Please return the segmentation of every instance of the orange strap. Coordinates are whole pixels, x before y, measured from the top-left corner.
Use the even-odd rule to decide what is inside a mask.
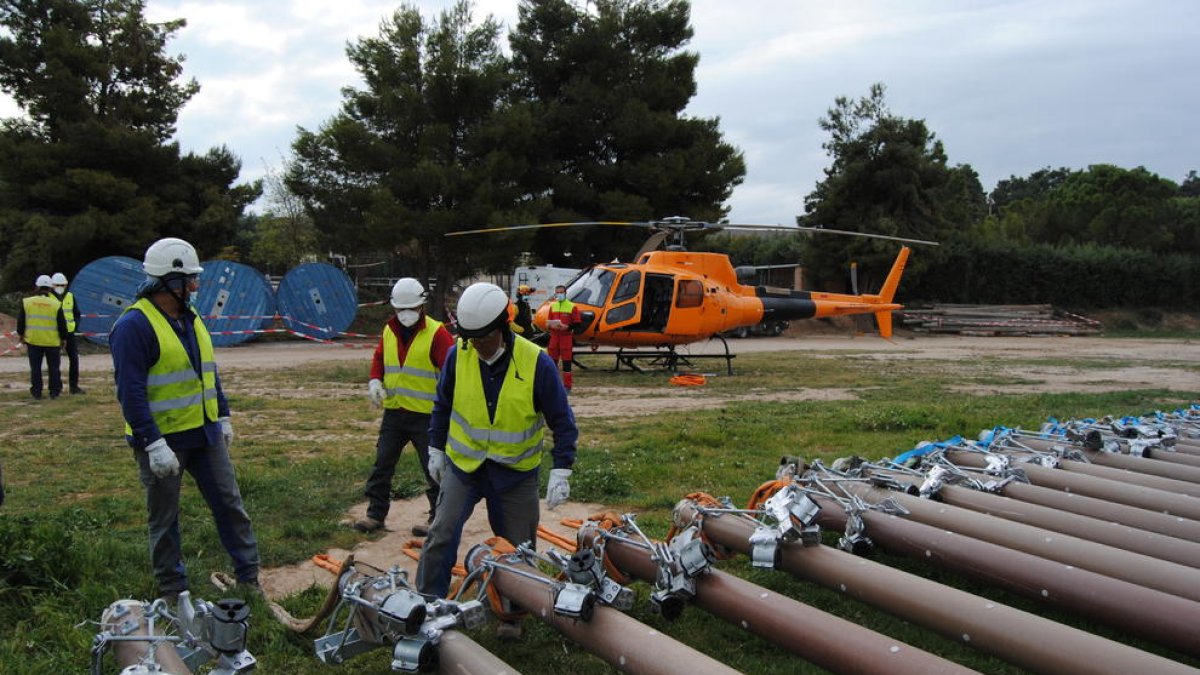
[[[750,510],[759,508],[769,499],[781,490],[791,484],[790,480],[777,479],[765,482],[756,489],[749,500],[746,508]]]
[[[529,614],[524,611],[509,611],[504,608],[504,599],[495,588],[494,584],[489,583],[485,588],[492,613],[499,619],[506,622],[514,622],[522,620]],[[516,553],[516,548],[508,541],[502,537],[496,536],[483,541],[485,545],[490,547],[492,557]]]
[[[680,386],[702,386],[706,384],[706,376],[699,374],[680,374],[670,378],[669,383]]]
[[[312,556],[311,561],[316,565],[330,572],[335,575],[340,575],[343,569],[344,563],[332,560],[328,554],[319,554]]]
[[[539,524],[537,530],[537,534],[538,538],[566,551],[573,553],[577,550],[577,543],[564,536],[558,534]]]

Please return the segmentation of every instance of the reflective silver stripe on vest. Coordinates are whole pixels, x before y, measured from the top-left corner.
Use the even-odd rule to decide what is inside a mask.
[[[50,315],[34,313],[27,313],[26,315],[27,319],[35,319],[56,320],[56,315]]]
[[[385,366],[384,371],[387,374],[400,374],[437,380],[438,375],[437,371],[420,369],[409,366]]]
[[[32,326],[28,325],[26,327],[26,331],[38,331],[57,332],[57,327]]]
[[[198,379],[197,373],[190,369],[166,373],[152,374],[148,375],[147,380],[147,384],[151,386],[160,386],[179,383]]]
[[[396,387],[398,388],[386,388],[387,397],[402,396],[406,396],[414,399],[432,401],[436,401],[436,392],[426,392],[405,388]]]
[[[204,396],[202,392],[194,395],[170,399],[149,402],[149,408],[152,413],[185,408],[192,406],[202,405]]]
[[[210,361],[206,362],[202,362],[201,367],[201,371],[206,373],[209,372],[215,373],[217,371],[217,367],[215,361]]]
[[[518,456],[513,456],[497,454],[491,454],[471,448],[456,439],[452,436],[448,436],[447,439],[450,447],[457,452],[474,460],[483,461],[489,459],[499,464],[514,465],[530,457],[542,452],[542,443],[538,444]]]
[[[473,427],[456,411],[452,411],[451,419],[459,424],[463,431],[472,439],[480,443],[488,441],[495,441],[508,444],[519,444],[527,441],[534,437],[543,426],[543,421],[540,415],[532,426],[521,432],[509,432],[492,429],[481,429]]]

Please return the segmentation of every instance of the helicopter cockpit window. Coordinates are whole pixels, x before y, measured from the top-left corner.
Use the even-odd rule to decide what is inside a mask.
[[[703,302],[703,283],[697,280],[680,280],[678,286],[678,291],[676,295],[676,307],[681,308],[700,307]]]
[[[615,304],[626,301],[636,296],[640,289],[641,283],[641,272],[636,269],[625,274],[618,283],[611,302]]]
[[[627,304],[616,307],[607,312],[605,319],[609,324],[614,324],[626,321],[634,317],[637,309],[637,303],[627,303]]]
[[[599,268],[593,268],[580,276],[567,288],[567,298],[573,302],[595,306],[603,305],[616,275],[610,271]]]

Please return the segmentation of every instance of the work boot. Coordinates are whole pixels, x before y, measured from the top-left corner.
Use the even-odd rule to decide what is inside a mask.
[[[384,527],[384,523],[368,516],[354,522],[352,526],[355,530],[365,533],[370,533],[381,529]]]
[[[237,584],[237,588],[244,590],[249,596],[256,596],[265,599],[266,597],[264,592],[257,578],[252,580],[244,581],[239,581]]]
[[[178,602],[181,591],[178,590],[162,591],[158,599],[164,600],[173,613],[177,608]]]
[[[432,508],[427,514],[427,520],[426,524],[422,524],[414,525],[411,531],[414,536],[423,537],[428,536],[431,525],[434,519],[434,514]]]
[[[565,389],[570,392],[573,386],[573,372],[562,372],[562,378]]]
[[[82,395],[86,392],[81,388],[77,386],[70,389],[70,393],[73,395]]]

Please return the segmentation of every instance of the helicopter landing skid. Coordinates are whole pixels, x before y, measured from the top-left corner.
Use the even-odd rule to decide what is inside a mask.
[[[714,340],[720,340],[724,353],[702,354],[687,354],[679,353],[674,346],[646,349],[626,349],[581,351],[578,355],[611,355],[616,358],[610,371],[615,372],[625,367],[632,371],[643,373],[657,371],[678,372],[682,370],[694,370],[696,366],[695,361],[706,359],[723,359],[726,364],[727,374],[732,375],[732,363],[736,355],[730,352],[727,341],[722,336],[714,336]],[[586,370],[586,366],[575,361],[577,365]]]

